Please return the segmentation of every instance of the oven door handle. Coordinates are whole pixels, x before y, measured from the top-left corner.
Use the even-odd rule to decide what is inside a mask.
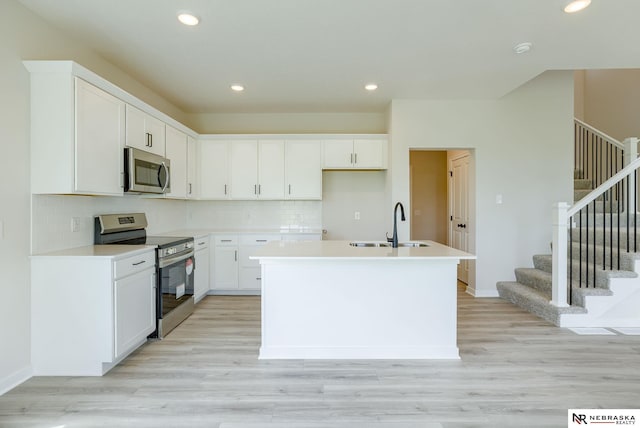
[[[166,257],[158,261],[158,268],[164,268],[179,262],[190,258],[194,256],[194,252],[192,249],[185,253],[181,253],[174,255],[170,257]]]

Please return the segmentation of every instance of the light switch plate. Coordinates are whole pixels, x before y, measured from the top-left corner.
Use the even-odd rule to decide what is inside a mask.
[[[360,220],[360,213],[359,211],[355,211],[354,214],[354,219],[356,220]]]

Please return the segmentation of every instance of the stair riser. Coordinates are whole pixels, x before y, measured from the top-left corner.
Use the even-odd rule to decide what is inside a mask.
[[[627,247],[627,242],[629,242],[629,247],[632,251],[636,249],[640,252],[640,228],[637,228],[634,233],[634,227],[630,226],[627,233],[627,226],[621,226],[619,230],[616,228],[596,228],[595,233],[593,228],[588,229],[584,228],[580,229],[572,229],[570,232],[570,237],[574,243],[579,242],[581,236],[584,243],[588,236],[590,244],[594,242],[598,245],[610,245],[613,241],[613,245],[617,248],[618,241],[620,242],[621,250],[626,251]],[[635,233],[635,249],[634,246],[634,235]]]
[[[635,266],[635,259],[633,255],[627,253],[623,250],[619,253],[615,246],[613,249],[608,246],[595,246],[591,245],[587,248],[586,244],[581,245],[575,241],[570,247],[571,251],[570,254],[574,265],[579,265],[581,259],[583,265],[595,263],[598,268],[603,269],[611,269],[618,270],[633,271]]]
[[[574,190],[587,190],[591,191],[593,189],[593,185],[591,180],[587,179],[574,179]]]
[[[584,264],[581,268],[578,262],[571,264],[571,279],[575,287],[579,288],[581,279],[583,287],[588,284],[592,289],[594,286],[593,271],[594,270],[593,263],[588,266]],[[530,278],[532,274],[526,270],[520,270],[516,269],[516,277],[519,283],[532,287],[541,291],[550,292],[552,287],[551,280],[544,282],[539,281],[536,277]],[[551,274],[552,270],[552,262],[550,256],[546,255],[536,255],[534,258],[534,268]],[[596,273],[595,284],[596,288],[608,289],[609,285],[609,278],[610,272],[601,272],[601,266],[596,266]]]
[[[552,289],[552,282],[550,276],[544,276],[539,274],[533,270],[529,269],[522,269],[518,268],[520,269],[515,269],[515,273],[516,279],[519,283],[543,292],[550,294]]]

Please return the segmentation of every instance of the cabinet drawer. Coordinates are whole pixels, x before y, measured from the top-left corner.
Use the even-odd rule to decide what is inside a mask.
[[[236,235],[216,235],[213,239],[213,245],[218,246],[234,246],[238,244],[238,236]]]
[[[114,264],[114,278],[116,279],[121,278],[146,269],[153,268],[155,265],[155,250],[151,250],[145,253],[115,261]]]
[[[194,242],[194,250],[197,251],[205,249],[209,247],[209,236],[207,235],[208,236],[200,237],[196,238]]]
[[[280,241],[281,239],[280,234],[252,234],[248,235],[240,235],[240,245],[263,245],[270,241]]]

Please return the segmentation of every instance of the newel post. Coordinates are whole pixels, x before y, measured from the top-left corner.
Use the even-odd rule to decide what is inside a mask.
[[[567,302],[567,257],[568,221],[567,214],[569,207],[568,203],[562,202],[554,204],[553,211],[553,230],[552,253],[552,299],[550,303],[558,307],[564,307],[569,306]]]
[[[623,162],[625,167],[638,158],[638,144],[639,138],[631,137],[627,138],[623,141],[624,149],[624,153]],[[636,203],[637,193],[636,184],[631,175],[630,175],[628,180],[629,196],[628,207],[637,207]]]

